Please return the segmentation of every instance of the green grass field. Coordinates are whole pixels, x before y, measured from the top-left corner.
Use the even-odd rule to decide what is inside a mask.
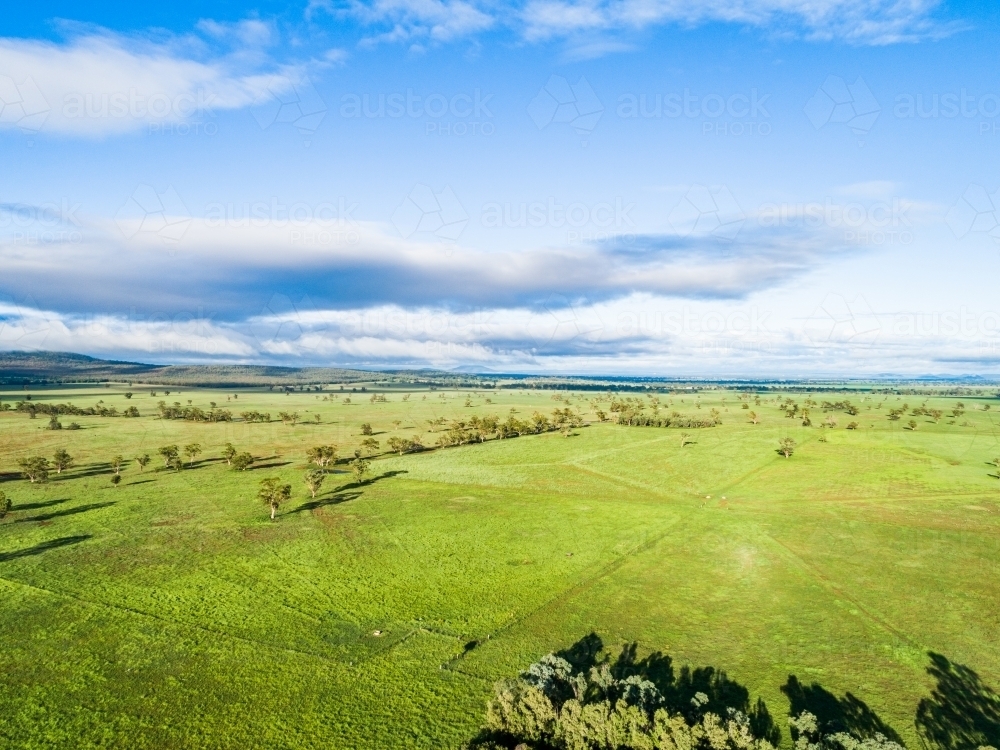
[[[732,392],[673,395],[660,395],[665,407],[694,417],[719,408],[720,427],[685,430],[597,423],[591,394],[563,394],[591,423],[567,438],[557,432],[375,459],[368,482],[358,485],[342,463],[313,502],[302,481],[307,447],[332,443],[347,457],[361,444],[361,423],[370,422],[382,446],[393,434],[434,443],[428,420],[490,414],[524,417],[566,406],[549,392],[523,392],[387,391],[387,403],[369,403],[369,393],[278,393],[265,390],[223,391],[136,386],[129,402],[120,386],[30,390],[33,402],[137,406],[141,418],[60,417],[82,429],[49,431],[47,417],[0,411],[0,489],[14,502],[0,529],[0,746],[23,748],[458,748],[475,734],[493,683],[595,631],[612,652],[634,641],[642,653],[661,649],[678,664],[713,665],[766,701],[788,747],[789,678],[862,702],[912,747],[921,746],[913,716],[936,683],[927,672],[930,651],[975,670],[986,686],[1000,687],[1000,483],[990,462],[1000,454],[1000,412],[981,410],[988,401],[966,398],[963,416],[889,421],[887,409],[926,399],[857,393],[858,417],[836,412],[834,429],[818,427],[825,415],[815,407],[812,428],[783,416],[773,395],[762,395],[754,426]],[[298,411],[300,424],[192,423],[155,417],[158,399],[241,410]],[[17,459],[68,449],[77,465],[43,484],[31,484],[18,475]],[[292,484],[293,498],[271,523],[255,494],[261,479],[270,475]],[[192,442],[205,448],[194,465],[179,472],[163,470],[157,447]],[[226,441],[258,457],[251,471],[233,472],[218,457]],[[111,486],[110,458],[151,454],[146,471],[128,463],[120,487]],[[791,436],[798,445],[791,459],[777,454],[779,439]],[[949,416],[957,398],[927,399]],[[0,392],[7,404],[24,397],[24,390]],[[844,398],[815,392],[817,402]]]

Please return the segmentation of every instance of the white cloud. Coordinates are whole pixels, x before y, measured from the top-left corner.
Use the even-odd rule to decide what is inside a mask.
[[[235,50],[224,56],[197,57],[192,50],[200,46],[184,39],[169,43],[142,41],[103,31],[91,31],[61,44],[31,39],[0,38],[0,83],[5,75],[21,92],[38,90],[31,103],[35,111],[45,110],[41,130],[60,134],[96,137],[134,132],[154,123],[172,123],[210,117],[217,111],[243,108],[252,105],[277,74],[292,85],[304,75],[299,67],[274,65],[254,50],[273,41],[273,28],[257,20],[228,25],[203,20],[198,27],[211,37],[225,36]],[[24,127],[24,123],[0,115],[0,127]]]
[[[71,315],[0,301],[0,349],[59,350],[153,362],[277,362],[304,365],[471,367],[503,372],[613,373],[745,378],[754,376],[827,375],[856,377],[884,374],[999,374],[1000,312],[959,309],[920,313],[876,311],[862,297],[825,296],[811,309],[779,314],[764,301],[686,302],[655,295],[639,294],[591,305],[575,306],[558,297],[532,307],[490,307],[460,313],[440,306],[380,305],[339,310],[313,308],[299,300],[238,321],[219,321],[209,312],[153,317],[133,314]]]
[[[402,239],[393,227],[378,223],[335,218],[337,207],[289,207],[271,217],[234,219],[223,206],[211,206],[197,218],[169,186],[140,186],[113,219],[74,215],[75,226],[61,227],[40,210],[33,213],[26,207],[0,207],[14,217],[38,215],[39,221],[23,224],[17,221],[0,235],[0,252],[9,291],[44,288],[60,296],[69,308],[98,310],[137,304],[186,309],[198,306],[205,297],[230,312],[240,307],[247,294],[269,286],[276,275],[321,287],[315,295],[376,303],[392,300],[408,304],[433,304],[445,298],[464,305],[507,305],[560,293],[568,298],[596,300],[617,297],[639,291],[687,297],[739,297],[780,283],[830,259],[837,251],[824,227],[814,230],[748,227],[736,241],[723,246],[712,235],[639,235],[627,250],[593,243],[570,247],[530,247],[515,251],[488,251],[464,244]],[[302,220],[289,220],[290,209],[301,212]],[[111,268],[115,283],[106,284]]]
[[[772,32],[819,40],[841,40],[861,44],[888,44],[944,35],[950,27],[936,23],[931,17],[941,0],[723,0],[530,0],[500,4],[474,0],[355,0],[349,13],[366,23],[390,25],[391,30],[371,39],[389,41],[425,36],[442,41],[470,35],[495,26],[512,27],[529,40],[536,41],[601,33],[639,30],[662,24],[695,25],[712,22],[731,23],[765,28]],[[581,46],[574,44],[572,54],[580,58],[628,47],[620,41],[609,46],[591,38]],[[315,0],[310,5],[310,16],[318,7],[334,13],[331,3]]]
[[[374,0],[370,2],[356,0],[350,4],[350,14],[367,24],[390,24],[392,28],[388,32],[366,39],[366,43],[402,41],[423,38],[444,42],[478,33],[494,26],[498,21],[490,7],[478,7],[476,3],[463,0]]]
[[[715,21],[763,27],[782,32],[798,33],[808,38],[824,40],[841,39],[857,43],[884,44],[918,39],[936,33],[929,17],[939,4],[939,0],[800,0],[704,0],[697,2],[682,0],[592,0],[588,2],[563,2],[559,0],[529,0],[523,11],[527,37],[536,39],[567,35],[585,29],[639,29],[658,24],[673,23],[692,25]]]
[[[272,24],[256,19],[245,19],[235,22],[221,22],[210,19],[202,19],[197,23],[197,28],[215,39],[230,41],[234,40],[245,46],[269,46],[276,41],[277,33]]]

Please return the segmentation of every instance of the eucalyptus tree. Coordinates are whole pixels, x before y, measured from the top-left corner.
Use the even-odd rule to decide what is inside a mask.
[[[291,496],[291,486],[287,484],[282,485],[277,477],[270,477],[262,480],[258,493],[258,499],[262,501],[264,505],[270,509],[270,520],[275,520],[276,513],[280,507],[282,503],[287,502]]]
[[[72,467],[74,463],[72,456],[64,449],[59,449],[54,453],[52,465],[56,470],[57,474]]]

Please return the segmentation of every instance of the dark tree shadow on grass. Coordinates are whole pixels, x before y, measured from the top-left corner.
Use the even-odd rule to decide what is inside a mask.
[[[976,672],[964,665],[952,662],[941,654],[929,652],[931,662],[926,671],[938,681],[930,698],[922,699],[917,709],[915,723],[922,738],[927,746],[944,750],[962,750],[986,745],[1000,747],[1000,695],[984,683]]]
[[[571,646],[556,653],[556,656],[563,658],[577,671],[586,671],[600,663],[600,657],[604,647],[603,641],[597,634],[592,632],[582,638]]]
[[[684,664],[676,674],[671,656],[658,651],[649,654],[641,659],[637,658],[637,643],[632,643],[625,646],[612,666],[612,672],[617,680],[636,675],[653,683],[664,697],[669,712],[693,716],[694,698],[699,692],[708,698],[699,710],[708,711],[724,717],[730,707],[747,715],[755,735],[766,739],[776,746],[780,741],[781,733],[763,700],[759,699],[751,705],[749,689],[729,677],[726,672],[713,666],[693,667]]]
[[[369,486],[377,482],[394,477],[398,475],[409,473],[405,470],[393,470],[371,478],[362,480],[361,482],[351,482],[341,486],[337,490],[337,492],[342,492],[351,488],[358,489]]]
[[[317,509],[323,507],[335,505],[350,501],[359,497],[364,493],[358,492],[348,492],[346,493],[337,493],[327,497],[320,497],[306,502],[289,511],[283,515],[293,514]]]
[[[22,523],[46,521],[57,518],[75,515],[115,505],[117,501],[110,501],[101,503],[94,503],[75,507],[43,514],[36,515],[18,519],[15,523]]]
[[[264,469],[276,468],[286,466],[291,464],[291,461],[274,461],[267,463],[256,463],[248,467],[247,471],[254,471]]]
[[[841,699],[815,682],[808,686],[800,682],[796,676],[790,675],[787,682],[780,689],[790,700],[790,715],[797,716],[805,710],[816,716],[819,729],[823,734],[846,732],[859,737],[868,738],[878,733],[902,746],[903,742],[897,732],[888,725],[864,702],[848,691]]]
[[[60,538],[41,543],[31,547],[9,552],[0,552],[0,563],[20,558],[38,555],[50,550],[66,546],[77,544],[91,538],[92,535],[87,534]]]
[[[40,502],[14,505],[12,509],[14,511],[21,511],[41,509],[61,504],[69,501],[69,498],[61,498]]]
[[[693,716],[693,699],[698,692],[708,697],[708,702],[701,707],[701,711],[710,711],[724,717],[729,707],[747,714],[755,735],[766,739],[776,746],[780,743],[781,733],[763,700],[759,699],[751,705],[749,689],[730,678],[724,671],[711,666],[697,667],[683,666],[676,672],[671,657],[657,650],[641,658],[638,655],[638,644],[634,642],[626,645],[614,660],[607,654],[603,654],[604,643],[596,633],[590,633],[569,647],[556,654],[570,663],[576,671],[586,670],[603,663],[608,663],[615,678],[621,680],[636,675],[653,683],[664,698],[666,707],[670,712]]]
[[[749,689],[728,677],[724,671],[711,666],[697,667],[684,666],[676,672],[671,657],[659,651],[650,653],[642,658],[638,657],[638,643],[627,644],[616,657],[605,651],[602,639],[592,632],[567,648],[554,653],[571,664],[574,673],[587,672],[592,668],[607,666],[615,680],[621,681],[636,676],[653,683],[663,698],[663,705],[670,713],[683,715],[690,724],[698,723],[706,711],[725,718],[729,709],[740,711],[747,715],[755,736],[766,739],[777,747],[782,735],[761,698],[751,705]],[[481,747],[492,741],[501,747],[516,747],[522,739],[494,733],[483,727],[470,747]],[[573,691],[568,685],[562,699],[552,699],[558,708],[565,699],[573,697]],[[708,701],[693,701],[697,693],[703,693]],[[603,700],[607,698],[599,693],[596,699]],[[549,745],[525,746],[543,748]]]
[[[61,474],[50,473],[50,480],[61,481],[109,474],[113,473],[110,463],[100,463],[90,464],[75,471],[71,469],[65,469]]]

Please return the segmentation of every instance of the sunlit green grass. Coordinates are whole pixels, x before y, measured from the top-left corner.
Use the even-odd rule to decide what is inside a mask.
[[[682,446],[680,430],[591,423],[569,438],[553,433],[374,460],[370,481],[358,487],[342,463],[329,477],[314,508],[302,482],[306,447],[333,442],[348,457],[361,442],[361,423],[371,422],[377,440],[418,435],[430,446],[429,420],[517,410],[518,418],[564,406],[548,393],[493,392],[391,392],[388,403],[369,403],[369,393],[275,393],[186,389],[152,397],[144,386],[127,402],[122,388],[32,389],[32,400],[139,407],[142,418],[61,417],[83,429],[48,431],[46,417],[0,412],[0,486],[15,508],[0,524],[0,744],[15,747],[188,748],[192,747],[455,748],[476,732],[492,682],[594,630],[610,645],[637,640],[643,650],[663,649],[682,662],[716,665],[763,697],[778,718],[789,705],[779,689],[790,675],[864,700],[910,744],[917,744],[912,722],[916,702],[929,691],[926,651],[934,650],[975,668],[989,684],[1000,683],[1000,483],[988,462],[1000,454],[994,415],[966,398],[967,414],[935,424],[921,416],[915,432],[887,420],[881,395],[864,402],[857,418],[838,413],[836,429],[806,428],[783,416],[769,396],[757,407],[762,424],[749,425],[734,393],[705,393],[701,399],[661,396],[665,409],[699,416],[714,406],[722,411],[722,426],[688,431],[694,443]],[[203,406],[300,412],[301,424],[191,424],[154,418],[159,399]],[[41,486],[15,476],[18,457],[51,454],[62,446],[76,458],[76,467]],[[293,500],[272,524],[254,496],[261,477],[278,476],[293,486]],[[180,472],[162,471],[158,446],[201,443],[197,464]],[[231,472],[217,457],[228,440],[258,457],[254,470]],[[154,459],[143,473],[130,463],[117,490],[110,482],[109,458],[146,452]],[[790,460],[774,450],[786,435],[799,443]],[[569,394],[573,406],[595,420],[587,395]],[[8,404],[24,392],[0,392]],[[931,401],[950,411],[954,398]]]

